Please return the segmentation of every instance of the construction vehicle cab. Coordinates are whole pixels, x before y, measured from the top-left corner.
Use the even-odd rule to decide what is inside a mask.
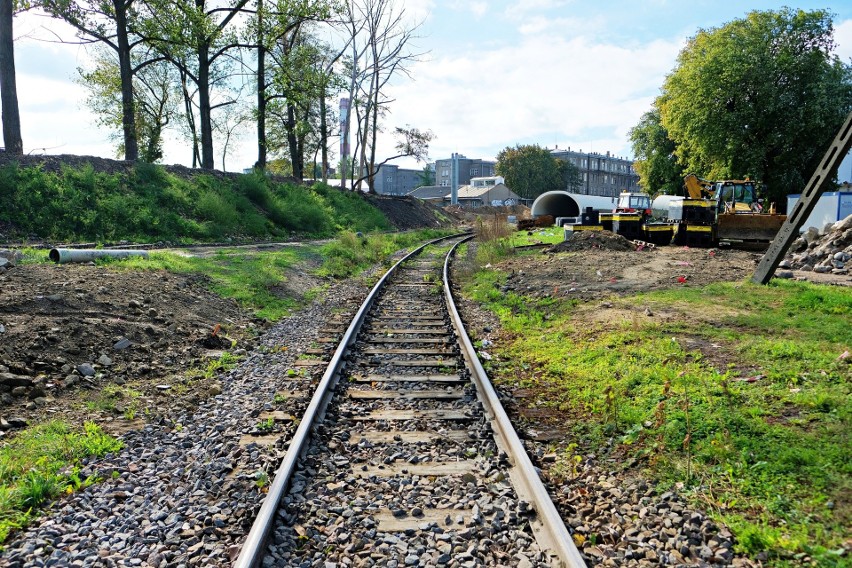
[[[763,207],[763,201],[757,197],[755,181],[747,180],[732,180],[710,181],[699,178],[692,173],[683,178],[688,197],[684,204],[705,206],[710,205],[715,209],[717,217],[714,224],[719,233],[715,237],[724,241],[752,241],[768,243],[773,239],[786,217],[782,215],[768,214]]]
[[[631,213],[638,212],[648,216],[651,214],[651,202],[650,198],[647,194],[637,193],[621,193],[614,212],[622,213]]]

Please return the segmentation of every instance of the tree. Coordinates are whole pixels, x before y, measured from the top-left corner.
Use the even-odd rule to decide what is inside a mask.
[[[567,189],[568,191],[577,192],[583,186],[583,182],[581,174],[577,166],[572,162],[566,160],[556,159],[557,164],[557,168],[562,181],[562,189]]]
[[[502,150],[497,156],[496,173],[504,178],[507,186],[521,197],[525,199],[534,199],[543,193],[549,191],[567,189],[568,180],[565,173],[570,171],[567,163],[553,157],[549,151],[537,145],[517,145],[513,148],[509,147]]]
[[[334,6],[327,0],[300,0],[296,2],[289,0],[256,0],[256,12],[248,31],[250,36],[255,43],[252,47],[256,50],[256,68],[255,72],[257,96],[256,110],[258,153],[257,168],[265,168],[268,153],[271,147],[267,140],[267,128],[266,123],[269,113],[267,107],[271,101],[282,95],[273,91],[267,92],[274,82],[274,74],[269,72],[267,64],[267,56],[275,49],[293,42],[301,27],[308,22],[324,20],[330,17]],[[327,76],[331,75],[333,65],[347,47],[345,46],[338,51],[337,56],[332,58],[324,70]],[[273,65],[281,63],[275,60]],[[327,157],[324,151],[324,162]]]
[[[806,11],[785,8],[778,11],[754,11],[719,28],[699,31],[679,54],[677,66],[667,78],[656,102],[662,125],[674,143],[678,162],[692,172],[707,178],[740,178],[748,176],[762,181],[769,190],[769,198],[783,207],[785,194],[801,191],[852,106],[852,69],[835,55],[831,14],[824,10]]]
[[[242,46],[232,29],[236,18],[242,13],[249,0],[230,0],[220,3],[210,3],[206,0],[144,0],[148,11],[140,22],[139,31],[143,38],[178,69],[182,77],[194,85],[198,100],[198,134],[201,152],[200,163],[202,169],[214,169],[213,122],[212,113],[216,108],[237,103],[233,98],[216,99],[217,87],[224,86],[229,72],[225,63],[231,51]],[[192,106],[187,100],[188,115]],[[188,88],[184,88],[185,95],[189,93]]]
[[[2,107],[2,119],[3,139],[6,151],[15,155],[23,155],[23,147],[20,118],[17,94],[15,65],[14,58],[13,19],[15,5],[13,0],[0,0],[0,107]]]
[[[163,131],[178,113],[179,89],[179,80],[173,67],[163,60],[141,68],[133,76],[134,117],[135,137],[139,147],[139,157],[143,162],[154,163],[163,157]],[[110,136],[121,139],[118,148],[120,153],[126,155],[121,82],[118,63],[108,50],[102,48],[96,52],[93,67],[78,70],[80,76],[77,82],[90,93],[85,103],[98,117],[98,123],[116,133]]]
[[[395,147],[397,154],[387,158],[381,162],[372,166],[366,170],[361,178],[355,181],[353,185],[357,187],[360,183],[366,179],[374,177],[380,167],[393,160],[403,157],[413,157],[418,162],[428,160],[428,156],[429,144],[434,137],[432,131],[421,131],[417,128],[413,128],[407,125],[406,128],[395,127],[395,134],[397,141]],[[372,191],[372,180],[369,186]]]
[[[432,186],[436,184],[435,177],[435,172],[433,168],[428,164],[426,164],[418,175],[421,186]]]
[[[78,37],[84,42],[101,42],[116,52],[118,61],[119,81],[122,105],[123,146],[126,160],[134,161],[138,159],[138,144],[136,133],[133,87],[133,76],[141,68],[147,65],[150,61],[140,61],[135,67],[132,61],[132,50],[142,42],[133,36],[131,29],[134,16],[133,6],[134,0],[40,0],[41,7],[53,16],[65,21],[77,30]]]
[[[359,172],[366,173],[353,183],[353,188],[358,188],[361,182],[366,181],[369,191],[373,192],[374,178],[378,170],[376,162],[377,141],[380,130],[380,118],[384,116],[392,100],[386,98],[385,91],[389,81],[400,73],[407,74],[406,64],[418,60],[419,55],[412,52],[408,45],[419,25],[408,26],[404,9],[397,10],[393,0],[349,0],[346,5],[347,23],[351,49],[349,64],[350,76],[349,94],[350,110],[342,127],[346,136],[350,131],[350,120],[354,116],[357,126],[355,154]]]
[[[651,195],[659,194],[678,195],[682,193],[682,189],[684,172],[675,155],[676,146],[661,123],[659,109],[653,109],[644,114],[639,123],[630,130],[629,134],[636,159],[633,165],[640,177],[639,183],[643,190]]]

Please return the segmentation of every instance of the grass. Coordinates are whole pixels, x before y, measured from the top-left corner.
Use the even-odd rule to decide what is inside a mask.
[[[538,228],[528,231],[517,231],[511,234],[508,238],[513,246],[520,246],[538,244],[544,243],[545,244],[555,245],[564,241],[564,230],[560,227],[548,227],[546,228]]]
[[[451,234],[454,231],[426,229],[417,231],[403,233],[383,234],[376,233],[360,236],[350,231],[344,232],[334,241],[320,248],[320,252],[324,260],[323,265],[317,273],[322,276],[329,276],[339,279],[351,277],[374,265],[388,261],[398,251],[418,246],[425,241],[434,239]]]
[[[291,271],[305,265],[315,264],[319,267],[310,269],[317,277],[349,278],[376,264],[387,262],[396,252],[420,244],[424,241],[446,235],[447,231],[429,229],[404,233],[373,233],[361,236],[346,230],[336,239],[326,244],[288,247],[274,251],[250,252],[237,249],[222,249],[210,257],[192,257],[170,252],[151,252],[148,259],[136,257],[118,261],[107,259],[100,262],[119,269],[164,270],[175,273],[204,275],[208,280],[209,289],[222,297],[235,299],[243,308],[250,310],[258,317],[273,321],[283,318],[321,292],[320,287],[304,291],[300,297],[284,293],[280,289]]]
[[[92,398],[85,402],[86,408],[90,411],[96,411],[115,412],[120,409],[126,418],[130,419],[134,418],[139,409],[138,404],[138,399],[142,396],[141,392],[130,387],[115,385],[107,385],[95,393]]]
[[[141,242],[170,241],[183,243],[227,238],[258,239],[281,237],[297,234],[312,237],[329,237],[344,229],[363,232],[392,229],[384,215],[357,193],[340,191],[321,184],[310,187],[276,182],[256,173],[222,177],[197,173],[186,178],[173,175],[160,166],[140,163],[118,173],[98,172],[89,164],[76,167],[65,166],[57,173],[11,163],[0,168],[0,222],[9,223],[21,236],[34,234],[44,239],[67,241],[107,241],[130,240]]]
[[[76,429],[64,422],[52,421],[27,429],[0,447],[0,542],[5,541],[11,531],[24,527],[38,515],[39,507],[47,501],[92,483],[94,479],[82,477],[80,473],[82,460],[89,457],[99,457],[121,449],[121,442],[105,433],[93,423],[85,423],[82,429]]]
[[[702,288],[682,288],[613,300],[613,308],[634,314],[637,304],[668,315],[663,319],[634,316],[615,321],[597,316],[594,308],[551,299],[534,299],[498,291],[503,275],[486,269],[473,275],[464,292],[497,314],[510,338],[491,349],[490,371],[495,379],[538,390],[538,404],[552,409],[572,430],[573,438],[597,449],[608,439],[616,439],[615,451],[623,464],[633,460],[663,486],[681,484],[693,501],[733,529],[739,551],[751,555],[768,550],[773,566],[788,564],[795,555],[809,555],[823,566],[841,566],[845,560],[836,554],[848,536],[852,464],[850,364],[837,358],[852,345],[852,295],[846,289],[786,281],[759,286],[748,283],[718,284]]]

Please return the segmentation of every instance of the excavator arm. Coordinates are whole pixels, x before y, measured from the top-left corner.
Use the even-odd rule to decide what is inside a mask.
[[[688,174],[684,179],[687,194],[691,199],[713,198],[713,182],[699,178],[693,174]]]

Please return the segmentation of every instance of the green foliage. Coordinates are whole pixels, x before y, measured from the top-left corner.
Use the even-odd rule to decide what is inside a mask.
[[[320,185],[311,188],[273,182],[256,173],[222,178],[206,175],[183,178],[170,174],[160,166],[140,163],[121,173],[98,173],[88,163],[78,168],[66,167],[56,174],[37,167],[22,168],[15,163],[0,167],[0,221],[11,223],[19,232],[57,240],[111,241],[126,240],[145,242],[164,240],[183,242],[240,238],[280,237],[294,232],[305,236],[330,237],[342,228],[357,231],[385,230],[390,228],[387,218],[361,196]]]
[[[833,27],[830,13],[823,10],[806,11],[784,8],[777,11],[754,11],[719,28],[699,31],[679,54],[677,66],[667,78],[655,106],[660,111],[661,124],[675,144],[678,160],[687,170],[709,179],[742,178],[747,176],[760,180],[767,186],[771,200],[782,204],[787,193],[800,192],[852,107],[852,66],[841,61],[834,52]]]
[[[50,421],[25,430],[6,443],[0,450],[0,542],[4,541],[11,531],[25,526],[35,517],[40,506],[64,492],[70,492],[93,481],[80,478],[81,460],[88,457],[99,457],[122,448],[120,441],[106,434],[94,423],[85,423],[82,431],[73,430],[66,422]]]
[[[509,335],[490,350],[492,377],[540,392],[536,405],[554,408],[577,439],[596,451],[611,437],[621,442],[616,449],[623,462],[625,455],[647,465],[649,474],[665,485],[684,481],[694,497],[718,519],[730,522],[742,551],[751,554],[767,550],[773,558],[804,551],[832,567],[832,550],[840,549],[846,532],[843,510],[830,504],[842,502],[849,490],[851,445],[848,434],[852,412],[849,364],[837,358],[852,342],[848,322],[852,312],[852,297],[843,289],[786,281],[767,286],[720,284],[704,288],[676,289],[613,301],[614,309],[635,310],[637,305],[648,306],[655,313],[667,312],[666,318],[596,319],[593,307],[574,308],[568,303],[499,291],[506,273],[488,270],[479,272],[465,287],[465,292],[497,314]],[[684,328],[680,321],[697,319],[704,323]],[[694,350],[694,344],[708,346],[702,351]]]
[[[644,191],[651,195],[661,194],[674,195],[682,195],[682,189],[684,172],[682,166],[678,164],[675,154],[676,147],[661,124],[659,109],[655,109],[645,113],[639,123],[630,130],[629,134],[636,159],[633,165],[640,177],[639,183]]]
[[[321,247],[321,253],[324,259],[323,265],[319,271],[319,275],[337,278],[346,278],[356,275],[365,269],[378,263],[386,261],[399,250],[422,244],[425,241],[447,235],[447,231],[429,229],[407,233],[358,235],[351,232],[343,232],[338,239]]]
[[[553,158],[549,151],[536,145],[517,145],[513,148],[509,147],[502,150],[497,156],[496,173],[504,177],[507,187],[523,198],[532,199],[547,191],[566,189],[579,185],[579,173],[572,163]]]

